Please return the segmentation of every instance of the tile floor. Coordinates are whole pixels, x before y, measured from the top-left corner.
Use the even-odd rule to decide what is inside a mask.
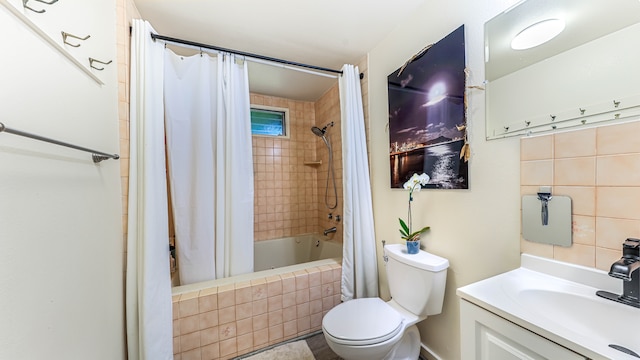
[[[335,354],[328,345],[326,341],[322,332],[316,332],[309,335],[304,338],[306,341],[308,346],[312,352],[316,360],[344,360],[344,359]],[[241,360],[256,353],[267,350],[274,347],[270,347],[250,354],[248,354],[232,359],[233,360]],[[421,354],[418,360],[425,360]],[[294,340],[297,341],[298,339]]]
[[[306,340],[307,344],[309,348],[312,352],[316,360],[344,360],[333,352],[329,347],[325,340],[324,336],[322,332],[314,332],[314,333],[285,342],[272,346],[247,354],[231,359],[234,360],[241,360],[256,354],[293,341],[297,341],[302,339]]]

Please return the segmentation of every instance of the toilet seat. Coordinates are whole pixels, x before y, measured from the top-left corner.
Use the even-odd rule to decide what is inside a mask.
[[[323,320],[323,329],[327,335],[331,336],[335,342],[340,344],[358,346],[376,344],[387,340],[397,335],[403,328],[403,317],[390,306],[379,298],[363,298],[347,301],[335,307],[327,313]]]

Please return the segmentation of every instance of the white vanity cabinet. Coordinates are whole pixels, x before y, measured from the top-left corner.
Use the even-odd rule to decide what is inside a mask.
[[[586,360],[587,358],[511,322],[461,298],[460,300],[461,350],[461,360],[533,360],[552,359],[575,360]]]

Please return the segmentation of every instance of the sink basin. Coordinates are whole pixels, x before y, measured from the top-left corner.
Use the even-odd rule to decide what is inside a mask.
[[[595,293],[587,295],[576,293],[569,293],[543,289],[527,289],[516,292],[515,300],[547,319],[561,326],[573,328],[589,338],[602,340],[610,344],[621,345],[640,353],[640,337],[637,332],[632,329],[632,324],[640,324],[640,311],[636,311],[632,308],[627,309],[628,306],[597,297]]]
[[[640,336],[636,328],[640,322],[640,309],[598,297],[595,291],[604,290],[621,294],[622,286],[621,280],[610,278],[607,273],[602,271],[523,254],[523,267],[459,288],[458,295],[463,299],[469,301],[527,329],[587,357],[594,359],[638,359],[610,346],[614,345],[640,354]]]

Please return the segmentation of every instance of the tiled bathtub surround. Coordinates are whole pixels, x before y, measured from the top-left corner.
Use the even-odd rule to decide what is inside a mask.
[[[289,109],[290,134],[289,138],[253,137],[254,183],[254,241],[266,240],[312,233],[321,233],[324,229],[336,226],[339,231],[329,236],[331,240],[342,241],[342,232],[341,223],[327,217],[327,213],[342,214],[342,163],[339,92],[337,84],[315,102],[293,100],[251,93],[251,104],[272,106]],[[322,127],[333,121],[335,126],[327,131],[331,137],[338,198],[338,207],[334,210],[325,209],[324,198],[328,165],[328,152],[323,141],[311,132],[311,126]],[[330,188],[330,202],[335,203],[332,188]],[[314,165],[309,162],[321,160],[321,165]]]
[[[254,241],[294,236],[302,234],[317,232],[317,177],[315,168],[304,165],[304,161],[315,160],[316,156],[315,146],[318,139],[310,130],[315,124],[314,102],[291,100],[251,93],[251,104],[272,106],[289,109],[289,138],[279,138],[252,136],[254,169]]]
[[[608,271],[612,263],[621,257],[621,246],[626,237],[640,237],[640,139],[640,121],[569,132],[521,139],[521,194],[536,194],[540,185],[551,185],[555,195],[566,195],[572,197],[573,245],[566,248],[521,240],[521,248],[523,252]]]
[[[333,263],[276,275],[269,275],[235,283],[222,280],[221,285],[173,296],[173,343],[175,360],[193,360],[228,359],[303,335],[320,330],[323,315],[340,302],[340,289],[341,265]]]

